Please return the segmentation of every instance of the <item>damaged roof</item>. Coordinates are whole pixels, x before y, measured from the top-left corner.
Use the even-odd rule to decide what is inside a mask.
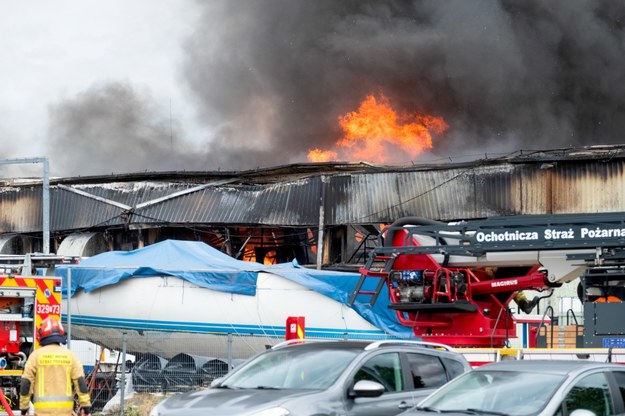
[[[453,161],[405,166],[383,166],[364,163],[306,163],[235,172],[150,172],[50,179],[50,231],[67,231],[116,226],[241,225],[317,227],[322,217],[324,225],[388,223],[405,216],[416,216],[445,221],[504,215],[625,211],[625,145],[516,152],[512,155],[468,161]],[[0,232],[39,232],[42,228],[42,182],[40,178],[5,179],[0,186]]]

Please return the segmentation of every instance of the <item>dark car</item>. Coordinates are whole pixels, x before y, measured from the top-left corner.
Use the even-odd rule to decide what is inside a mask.
[[[151,416],[184,415],[206,415],[215,416],[226,415],[275,416],[298,415],[395,415],[415,405],[421,399],[448,381],[471,369],[470,365],[462,355],[436,344],[402,341],[387,341],[373,342],[345,341],[303,342],[299,341],[295,343],[283,343],[252,358],[207,389],[175,395],[164,400],[152,410]]]
[[[549,360],[506,360],[482,366],[455,379],[445,386],[431,394],[415,408],[400,414],[406,416],[445,414],[447,416],[460,415],[545,416],[586,416],[593,415],[597,416],[620,415],[625,414],[624,400],[625,390],[625,365],[587,361]]]

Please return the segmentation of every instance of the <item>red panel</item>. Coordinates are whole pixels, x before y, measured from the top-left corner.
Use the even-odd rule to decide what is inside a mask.
[[[285,338],[286,340],[297,339],[303,339],[305,336],[305,317],[299,316],[295,317],[291,316],[287,318],[286,325],[286,333]]]
[[[16,353],[19,352],[20,344],[20,331],[19,324],[15,322],[0,322],[0,352]]]

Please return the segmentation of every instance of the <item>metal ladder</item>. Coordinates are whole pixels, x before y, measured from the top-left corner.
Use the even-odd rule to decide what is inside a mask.
[[[370,296],[369,305],[373,307],[392,270],[395,262],[398,256],[398,253],[393,253],[390,255],[376,255],[373,253],[369,257],[364,267],[360,270],[361,274],[356,286],[349,299],[349,305],[353,305],[358,295],[365,295]],[[374,290],[363,290],[363,286],[369,277],[379,279],[379,280]],[[373,265],[376,263],[383,263],[385,264],[378,270],[373,270]]]

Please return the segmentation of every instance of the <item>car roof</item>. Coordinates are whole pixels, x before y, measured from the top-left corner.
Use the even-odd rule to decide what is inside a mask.
[[[335,340],[300,339],[296,340],[291,340],[282,342],[272,347],[273,350],[288,348],[292,348],[312,350],[343,349],[360,350],[378,350],[386,348],[407,349],[418,349],[422,351],[435,351],[434,354],[453,358],[468,363],[464,356],[448,346],[442,344],[427,342],[408,340],[393,340],[373,341],[351,340]]]
[[[539,360],[505,360],[484,365],[475,369],[475,371],[487,371],[491,370],[510,371],[525,371],[541,373],[562,374],[567,374],[595,368],[617,370],[625,371],[625,366],[620,364],[606,363],[594,361],[574,360],[553,360],[541,359]]]
[[[315,350],[320,349],[347,349],[364,350],[372,342],[358,341],[333,341],[301,340],[292,340],[275,345],[272,349],[294,348]]]

